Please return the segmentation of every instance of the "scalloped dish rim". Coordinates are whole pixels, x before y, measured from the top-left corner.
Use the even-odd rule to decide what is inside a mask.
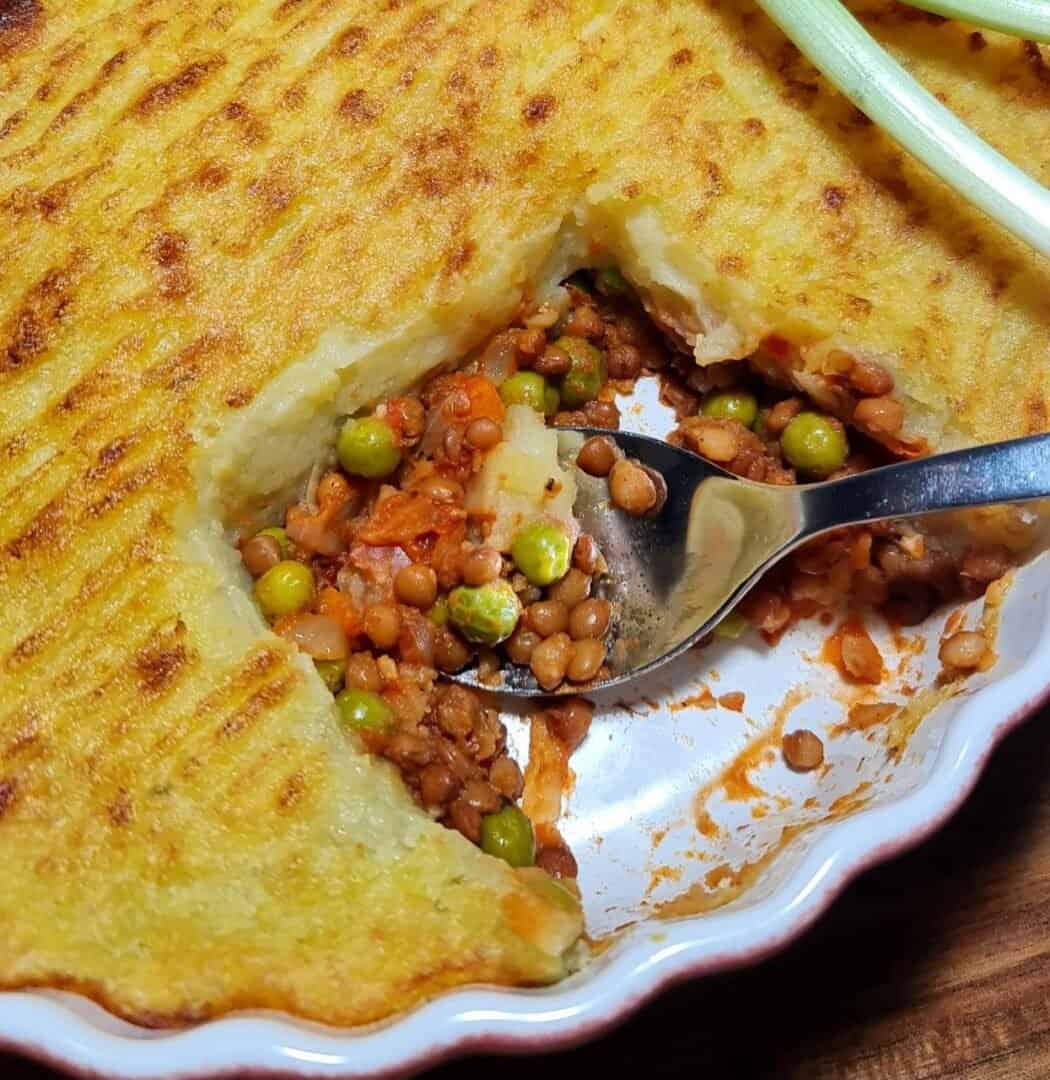
[[[54,990],[0,992],[0,1047],[74,1073],[121,1078],[200,1078],[244,1071],[279,1076],[381,1076],[410,1074],[468,1052],[551,1051],[598,1036],[671,984],[755,962],[785,947],[815,922],[859,873],[921,842],[945,823],[966,799],[1000,740],[1050,699],[1050,677],[1041,661],[1050,653],[1050,619],[1023,665],[965,697],[948,724],[928,778],[902,797],[819,827],[795,866],[764,899],[661,923],[639,922],[585,970],[552,987],[538,990],[467,988],[445,994],[410,1012],[357,1030],[342,1031],[282,1014],[255,1012],[235,1014],[179,1031],[149,1031],[119,1020],[83,997]]]

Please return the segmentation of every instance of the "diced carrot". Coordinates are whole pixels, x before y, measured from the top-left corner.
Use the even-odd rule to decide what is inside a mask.
[[[398,545],[408,550],[415,540],[429,533],[443,534],[460,525],[465,517],[465,511],[449,503],[436,501],[422,494],[398,492],[386,499],[375,508],[371,516],[357,534],[359,540],[370,545]]]
[[[503,420],[505,413],[505,409],[496,386],[491,380],[482,375],[472,375],[465,378],[464,388],[467,393],[471,403],[470,419],[486,418],[499,422]]]

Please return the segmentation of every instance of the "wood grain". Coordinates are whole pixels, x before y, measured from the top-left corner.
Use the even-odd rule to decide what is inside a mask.
[[[811,933],[780,956],[758,967],[670,990],[630,1022],[593,1045],[543,1058],[480,1059],[450,1064],[427,1075],[430,1080],[534,1080],[538,1069],[551,1076],[618,1075],[642,1071],[646,1079],[686,1075],[792,1080],[1047,1080],[1050,1070],[1050,716],[1048,709],[1012,736],[997,753],[973,797],[949,826],[922,848],[861,878]],[[0,1075],[7,1080],[44,1080],[55,1075],[46,1069],[0,1057]]]

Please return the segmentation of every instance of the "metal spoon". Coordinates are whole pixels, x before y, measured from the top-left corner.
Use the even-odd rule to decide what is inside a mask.
[[[691,452],[643,435],[576,428],[559,431],[559,455],[564,466],[575,469],[579,492],[573,509],[582,529],[596,539],[610,567],[611,596],[619,611],[618,636],[623,643],[610,679],[587,685],[586,690],[615,686],[650,672],[684,651],[718,624],[769,568],[793,550],[822,533],[855,524],[910,517],[963,508],[1050,498],[1050,433],[886,466],[836,481],[788,487],[758,484],[735,477]],[[613,438],[625,454],[662,474],[669,496],[653,516],[635,517],[609,505],[607,480],[590,477],[574,466],[577,454],[586,438],[597,433]],[[479,683],[476,666],[454,675],[459,682],[522,697],[545,695],[527,668],[505,665],[500,686]],[[561,692],[577,692],[566,683]]]

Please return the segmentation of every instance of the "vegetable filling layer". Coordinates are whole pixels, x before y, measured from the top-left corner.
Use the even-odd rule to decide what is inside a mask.
[[[926,450],[904,433],[906,416],[888,372],[876,362],[835,352],[820,375],[805,371],[791,343],[771,338],[749,359],[699,368],[671,329],[663,334],[615,267],[576,274],[565,283],[563,306],[543,306],[496,336],[458,370],[436,373],[415,393],[381,402],[371,414],[344,421],[332,457],[278,525],[238,539],[243,563],[255,580],[254,597],[275,631],[311,657],[334,695],[343,722],[374,752],[392,761],[429,813],[514,866],[539,865],[558,877],[576,877],[576,863],[550,820],[534,825],[518,805],[524,786],[522,769],[508,753],[506,729],[484,694],[440,679],[477,661],[481,681],[498,687],[504,665],[528,666],[543,689],[584,691],[615,663],[617,618],[605,587],[618,573],[574,520],[575,477],[558,463],[556,426],[620,427],[619,397],[630,394],[638,377],[656,375],[679,424],[668,437],[740,476],[763,483],[789,484],[844,476]],[[1006,571],[1031,540],[1031,525],[1019,511],[998,510],[973,518],[967,539],[945,539],[902,522],[844,530],[808,545],[773,570],[716,632],[726,638],[757,629],[771,645],[793,621],[830,612],[845,600],[878,610],[897,625],[921,622],[940,602],[976,596]],[[610,504],[621,513],[657,513],[667,493],[661,476],[622,456],[613,440],[599,435],[585,442],[575,464],[589,475],[608,478]],[[536,714],[565,759],[587,734],[593,710],[583,698],[570,695]],[[851,680],[877,685],[883,675],[882,656],[856,619],[839,641],[840,671]],[[964,670],[982,665],[986,647],[961,641],[941,651],[945,663]],[[824,755],[794,735],[784,754],[795,768],[815,768]]]

